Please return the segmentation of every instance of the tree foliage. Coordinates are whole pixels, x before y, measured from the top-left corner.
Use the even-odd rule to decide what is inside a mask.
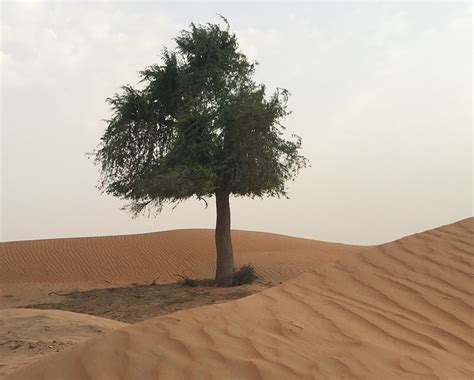
[[[287,109],[288,91],[279,89],[267,97],[265,86],[254,81],[255,65],[240,50],[235,34],[217,24],[191,25],[189,30],[184,30],[175,38],[176,48],[171,51],[164,48],[161,64],[152,65],[140,72],[141,87],[124,86],[121,92],[108,99],[113,112],[96,154],[96,162],[101,168],[101,187],[106,192],[129,201],[130,210],[138,214],[148,206],[160,211],[165,202],[175,203],[191,197],[203,198],[222,192],[239,196],[261,197],[266,196],[286,196],[285,182],[293,178],[306,164],[306,159],[300,154],[301,140],[298,136],[285,140],[282,121],[289,113]]]

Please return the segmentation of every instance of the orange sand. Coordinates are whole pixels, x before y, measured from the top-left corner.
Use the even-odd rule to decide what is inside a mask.
[[[196,278],[209,278],[214,276],[215,258],[214,231],[194,229],[170,231],[146,234],[102,237],[38,240],[0,243],[0,308],[22,306],[40,301],[51,301],[47,294],[53,291],[59,292],[75,289],[86,289],[152,281],[167,282],[179,280],[178,274]],[[253,263],[262,281],[271,281],[276,283],[292,278],[312,268],[336,259],[344,255],[361,251],[364,247],[322,242],[266,233],[239,231],[232,231],[236,267],[249,262]]]
[[[136,324],[84,342],[64,352],[50,356],[16,372],[9,379],[114,379],[318,379],[474,379],[473,345],[474,311],[473,266],[474,222],[472,218],[454,224],[411,236],[361,252],[341,257],[336,261],[313,267],[312,271],[258,294],[232,302],[182,311]],[[277,249],[278,260],[284,261],[285,249],[269,238],[266,263],[271,263],[272,249]],[[279,270],[274,268],[265,270],[265,274]],[[245,240],[240,247],[253,245]],[[315,243],[304,241],[308,249]]]

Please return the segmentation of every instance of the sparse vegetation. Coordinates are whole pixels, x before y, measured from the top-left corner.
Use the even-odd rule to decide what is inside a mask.
[[[238,269],[234,268],[232,280],[232,286],[239,286],[248,284],[252,284],[258,277],[254,266],[250,264],[246,264]],[[181,278],[179,284],[186,287],[208,286],[212,286],[219,285],[216,282],[210,279],[194,279],[187,276],[181,275],[176,275]]]
[[[179,275],[178,273],[177,277],[181,278],[181,279],[178,283],[179,285],[187,287],[196,287],[200,286],[203,287],[207,287],[214,286],[214,281],[211,279],[194,279],[184,275]]]
[[[185,277],[180,276],[182,280],[172,283],[157,283],[152,287],[148,282],[140,285],[70,292],[57,300],[45,303],[27,305],[26,308],[63,310],[103,317],[129,323],[136,323],[150,318],[175,312],[181,310],[228,301],[248,296],[269,287],[269,285],[261,284],[225,288],[215,287],[214,279],[189,279],[195,286],[185,285]]]
[[[198,286],[198,281],[195,279],[190,278],[186,276],[183,276],[181,281],[181,285],[189,287],[194,287]]]
[[[253,283],[258,277],[256,273],[255,268],[253,265],[249,264],[245,264],[238,270],[237,271],[234,269],[232,285],[234,286],[238,286]]]

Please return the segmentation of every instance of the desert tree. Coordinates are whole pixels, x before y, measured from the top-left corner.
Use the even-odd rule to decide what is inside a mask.
[[[128,201],[126,208],[136,215],[148,210],[160,212],[165,204],[175,204],[192,197],[202,200],[215,196],[217,215],[215,234],[217,255],[215,280],[218,287],[231,285],[234,267],[231,234],[230,195],[256,197],[287,197],[285,183],[294,177],[307,161],[300,153],[301,139],[294,135],[286,139],[282,120],[290,113],[287,109],[288,91],[280,88],[267,97],[265,86],[256,82],[254,76],[256,63],[249,60],[240,50],[235,34],[230,32],[228,22],[223,18],[226,27],[211,23],[200,25],[191,24],[188,30],[184,30],[175,38],[176,46],[173,50],[163,49],[162,63],[151,65],[140,72],[140,85],[136,88],[126,84],[121,92],[108,99],[112,109],[112,114],[95,154],[95,162],[99,165],[101,174],[100,187],[103,191]]]

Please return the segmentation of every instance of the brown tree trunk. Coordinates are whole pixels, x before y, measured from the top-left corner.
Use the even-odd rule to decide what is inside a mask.
[[[217,252],[216,271],[215,281],[217,286],[223,287],[232,285],[232,280],[234,267],[233,258],[233,252],[231,238],[231,220],[229,198],[230,194],[226,192],[216,192],[216,205],[217,215],[215,235],[216,248]]]

